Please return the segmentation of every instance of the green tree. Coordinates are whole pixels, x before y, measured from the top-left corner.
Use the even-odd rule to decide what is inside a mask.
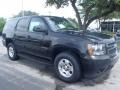
[[[112,13],[107,16],[103,17],[104,20],[109,19],[115,18],[118,19],[120,18],[120,12],[113,11],[115,12]]]
[[[80,28],[82,29],[86,29],[94,20],[103,18],[103,17],[107,16],[115,11],[118,12],[120,9],[120,0],[46,0],[46,4],[50,6],[54,5],[58,8],[61,8],[67,6],[71,4],[71,5],[73,8],[76,14],[76,17]]]
[[[5,24],[6,20],[4,18],[0,17],[0,33],[1,33]]]
[[[23,14],[23,12],[24,12],[24,17],[25,16],[38,15],[40,15],[38,13],[30,11],[26,11],[22,11],[18,13],[18,15],[13,16],[16,17],[21,17]]]

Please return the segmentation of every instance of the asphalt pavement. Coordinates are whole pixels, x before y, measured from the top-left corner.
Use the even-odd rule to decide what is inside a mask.
[[[21,58],[21,59],[17,61],[13,61],[9,60],[8,56],[7,55],[6,48],[2,46],[1,37],[0,40],[0,90],[120,90],[120,61],[115,65],[110,74],[106,75],[103,77],[98,78],[93,80],[89,80],[83,79],[80,81],[76,83],[72,83],[70,84],[63,82],[57,78],[55,74],[52,66],[49,66],[43,65],[37,62]]]

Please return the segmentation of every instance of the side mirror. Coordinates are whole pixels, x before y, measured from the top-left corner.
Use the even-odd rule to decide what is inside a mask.
[[[34,32],[42,32],[46,34],[48,34],[48,31],[46,27],[42,26],[35,26],[33,29]]]

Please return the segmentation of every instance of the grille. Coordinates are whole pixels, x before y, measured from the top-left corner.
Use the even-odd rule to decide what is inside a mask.
[[[115,46],[115,42],[111,42],[113,43],[108,43],[107,46],[109,48],[111,48]]]
[[[118,37],[120,37],[120,34],[117,34]]]
[[[116,53],[116,48],[112,48],[114,49],[109,50],[109,54]]]
[[[110,56],[112,58],[116,56],[117,47],[115,42],[114,42],[107,44],[107,52]]]

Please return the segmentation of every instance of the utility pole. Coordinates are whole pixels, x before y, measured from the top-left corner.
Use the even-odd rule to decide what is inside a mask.
[[[22,17],[24,17],[24,7],[23,0],[22,1]]]

